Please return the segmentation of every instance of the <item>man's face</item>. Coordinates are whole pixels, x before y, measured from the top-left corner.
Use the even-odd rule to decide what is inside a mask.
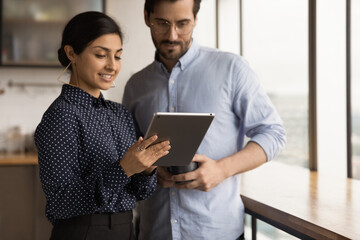
[[[154,8],[154,12],[150,14],[150,19],[145,11],[145,19],[146,23],[151,29],[151,33],[154,44],[160,56],[160,60],[164,61],[175,62],[187,52],[191,44],[193,29],[196,23],[192,10],[193,10],[193,0],[179,0],[174,2],[164,1],[159,2]],[[162,25],[169,27],[167,31],[157,31],[157,27],[155,25],[159,26]],[[185,29],[190,29],[187,31],[182,31]]]

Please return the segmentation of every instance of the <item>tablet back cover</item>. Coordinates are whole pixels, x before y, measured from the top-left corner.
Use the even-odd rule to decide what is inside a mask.
[[[193,157],[201,143],[215,115],[212,113],[173,113],[159,112],[155,113],[145,136],[145,139],[154,135],[157,134],[159,138],[156,142],[168,140],[170,141],[171,148],[169,154],[159,159],[154,165],[161,166],[186,166],[192,161]]]

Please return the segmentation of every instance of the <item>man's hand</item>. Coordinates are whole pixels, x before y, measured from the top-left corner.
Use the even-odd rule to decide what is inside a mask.
[[[162,187],[165,188],[174,187],[175,185],[175,181],[172,180],[172,177],[173,175],[167,171],[166,167],[158,167],[157,170],[157,184]]]
[[[165,187],[172,187],[172,186],[183,189],[196,189],[207,192],[214,188],[227,178],[253,169],[261,165],[267,161],[267,156],[261,146],[254,142],[249,142],[242,150],[230,156],[217,160],[213,160],[206,156],[196,154],[192,160],[199,163],[199,168],[192,172],[184,173],[186,174],[171,175],[166,169],[162,168],[160,172],[158,169],[158,174],[160,174],[160,184],[158,185]],[[183,182],[185,181],[190,181],[192,182],[178,183],[175,182]]]
[[[204,155],[200,155],[196,154],[192,160],[199,163],[199,168],[194,171],[187,173],[175,175],[171,175],[172,177],[167,181],[173,183],[175,187],[182,189],[196,189],[207,192],[215,187],[222,182],[226,178],[226,174],[218,161],[215,161]],[[175,183],[184,181],[190,181],[192,182],[179,183]]]

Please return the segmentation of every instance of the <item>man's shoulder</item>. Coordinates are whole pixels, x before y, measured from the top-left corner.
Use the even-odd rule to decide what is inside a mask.
[[[154,60],[153,62],[148,65],[142,69],[136,72],[130,77],[129,81],[139,80],[143,79],[143,76],[145,76],[149,74],[154,71],[155,65],[156,64]]]
[[[205,62],[207,62],[209,66],[211,64],[215,64],[219,67],[215,69],[217,69],[221,68],[228,69],[235,69],[233,70],[241,71],[250,67],[249,64],[245,58],[238,54],[214,48],[206,47],[202,46],[199,51],[199,55],[196,62],[201,65]]]
[[[208,47],[204,46],[201,46],[199,51],[200,55],[201,56],[207,59],[213,59],[215,58],[223,60],[221,61],[231,62],[235,61],[236,62],[243,63],[247,64],[247,62],[243,57],[238,54],[231,52],[226,51],[215,48]]]

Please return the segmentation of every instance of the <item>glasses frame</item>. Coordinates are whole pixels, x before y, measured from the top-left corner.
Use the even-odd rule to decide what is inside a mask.
[[[161,21],[167,25],[167,30],[163,32],[159,31],[157,31],[154,29],[155,23],[150,21],[150,25],[152,30],[156,33],[159,34],[163,34],[168,33],[172,26],[176,27],[175,28],[176,33],[179,35],[186,35],[190,33],[194,28],[195,24],[190,20],[189,21],[189,25],[192,27],[190,27],[188,32],[184,33],[179,33],[179,29],[177,25],[178,23],[170,23],[169,21],[165,20],[159,20],[157,21]]]

